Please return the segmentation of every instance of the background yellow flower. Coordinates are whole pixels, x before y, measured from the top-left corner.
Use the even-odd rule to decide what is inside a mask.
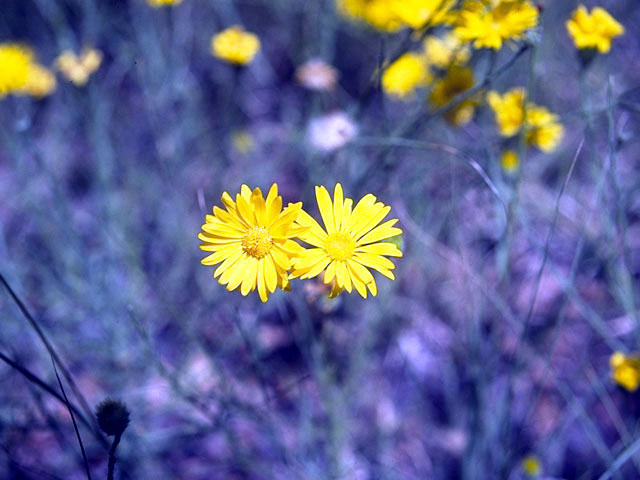
[[[590,14],[584,5],[580,5],[573,13],[571,18],[566,23],[566,27],[578,49],[596,49],[601,53],[607,53],[610,51],[612,39],[619,36],[623,35],[625,31],[624,27],[604,9],[600,7],[594,7]]]
[[[216,57],[231,63],[239,65],[245,65],[251,62],[260,49],[260,42],[258,37],[254,33],[246,32],[241,26],[235,25],[213,36],[211,43],[212,53]]]

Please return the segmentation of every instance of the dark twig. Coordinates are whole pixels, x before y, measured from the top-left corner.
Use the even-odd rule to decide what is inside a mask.
[[[114,480],[114,473],[116,461],[115,453],[121,439],[122,433],[119,434],[115,435],[115,437],[111,447],[109,451],[108,466],[108,473],[107,480]]]

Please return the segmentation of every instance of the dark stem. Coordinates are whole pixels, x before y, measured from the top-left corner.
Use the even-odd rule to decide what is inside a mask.
[[[114,480],[114,473],[116,460],[115,453],[120,441],[122,433],[118,433],[115,437],[112,445],[109,452],[108,467],[108,473],[107,480]]]

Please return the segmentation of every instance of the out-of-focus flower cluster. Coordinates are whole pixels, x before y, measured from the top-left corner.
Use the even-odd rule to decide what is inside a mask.
[[[12,43],[4,43],[0,45],[0,98],[11,93],[20,95],[30,95],[36,97],[43,97],[51,93],[56,88],[56,81],[55,77],[51,71],[37,62],[33,51],[29,48],[23,45]]]

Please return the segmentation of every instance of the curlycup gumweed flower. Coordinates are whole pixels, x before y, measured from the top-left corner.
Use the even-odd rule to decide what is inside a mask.
[[[522,88],[515,88],[502,95],[494,91],[487,93],[487,101],[494,112],[501,136],[508,137],[516,135],[524,125],[525,131],[525,138],[528,144],[532,145],[546,152],[550,152],[556,148],[563,136],[564,129],[557,116],[546,109],[531,102],[526,102],[526,91]]]
[[[489,48],[497,50],[501,48],[505,40],[518,40],[523,38],[525,32],[538,24],[539,11],[529,0],[469,0],[464,2],[462,8],[455,17],[455,28],[454,32],[462,41],[473,41],[474,48]]]
[[[387,95],[401,99],[406,99],[415,93],[417,88],[427,85],[430,81],[431,77],[426,60],[423,56],[413,53],[406,53],[389,65],[383,72],[381,82],[383,90]]]
[[[621,352],[616,352],[611,355],[610,360],[611,376],[613,381],[627,390],[631,392],[637,390],[640,383],[640,355],[626,355]]]
[[[33,54],[31,50],[19,44],[7,43],[2,43],[0,46],[0,99],[7,94],[23,88],[26,86],[28,80],[29,72],[33,59]]]
[[[166,6],[171,6],[180,4],[183,0],[147,0],[147,3],[154,8]]]
[[[211,42],[212,54],[216,57],[233,64],[240,65],[246,65],[252,61],[260,49],[260,40],[255,34],[245,31],[241,26],[235,25],[213,36]]]
[[[318,206],[325,228],[321,227],[316,220],[302,209],[296,220],[297,225],[308,228],[298,238],[314,247],[301,251],[300,255],[293,260],[293,271],[290,278],[306,279],[316,277],[324,271],[323,280],[325,284],[332,284],[331,297],[338,295],[343,289],[351,293],[354,288],[363,298],[367,298],[367,288],[372,295],[377,295],[377,287],[375,279],[369,270],[371,268],[391,279],[395,278],[392,272],[395,266],[386,256],[401,257],[402,253],[394,243],[383,241],[402,234],[401,228],[393,227],[398,219],[392,219],[380,224],[392,208],[376,201],[375,195],[367,194],[353,208],[353,199],[344,197],[342,187],[339,183],[335,185],[333,202],[325,186],[316,186],[315,193]]]
[[[435,83],[430,96],[430,101],[434,107],[443,107],[453,100],[458,96],[473,87],[474,83],[474,79],[472,69],[455,66],[450,68],[444,78],[440,79]],[[445,117],[449,123],[458,126],[466,125],[473,117],[478,100],[474,98],[467,98],[459,103],[456,107],[446,113]]]
[[[571,18],[566,23],[566,27],[574,42],[577,49],[596,49],[601,53],[609,53],[612,39],[625,33],[624,27],[604,9],[600,7],[594,7],[590,14],[584,5],[580,5],[573,13]]]
[[[278,195],[278,186],[274,183],[271,187],[265,200],[260,189],[256,188],[252,191],[246,184],[242,186],[234,201],[228,193],[224,192],[221,199],[226,209],[213,206],[213,215],[206,215],[206,221],[198,237],[202,242],[199,249],[212,253],[200,261],[203,265],[212,266],[221,263],[214,272],[214,277],[230,291],[238,288],[243,296],[257,289],[260,298],[264,303],[276,288],[289,289],[288,271],[291,267],[291,259],[300,253],[301,247],[291,239],[303,233],[306,228],[293,224],[302,207],[302,203],[289,204],[286,208],[282,209],[282,197]]]
[[[66,78],[77,86],[82,86],[86,84],[91,74],[98,69],[102,61],[102,53],[98,50],[90,48],[84,50],[79,56],[69,50],[65,50],[57,58],[55,63],[57,68],[63,75]]]

